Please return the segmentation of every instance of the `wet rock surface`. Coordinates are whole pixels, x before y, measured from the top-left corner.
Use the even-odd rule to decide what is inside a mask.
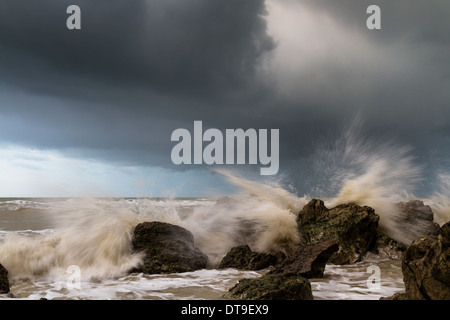
[[[191,232],[179,226],[161,222],[144,222],[136,226],[133,235],[132,244],[133,250],[144,253],[143,263],[138,267],[130,272],[142,272],[148,274],[187,272],[205,268],[208,260],[205,254],[195,247],[193,236]]]
[[[382,233],[378,233],[377,236],[374,248],[371,250],[378,255],[383,258],[389,258],[393,260],[401,260],[402,257],[407,248],[407,246],[400,242],[393,239]]]
[[[284,253],[280,252],[276,255],[265,253],[253,252],[248,245],[240,245],[232,248],[222,260],[218,267],[220,269],[230,268],[234,268],[242,270],[259,270],[264,269],[277,264],[281,262],[286,257]]]
[[[254,279],[242,279],[223,296],[227,299],[248,300],[313,300],[313,297],[311,287],[309,280],[298,275],[270,274],[266,274],[260,278]]]
[[[430,235],[414,241],[407,249],[402,260],[402,271],[407,295],[409,299],[418,300],[450,300],[450,222],[447,222],[440,230],[438,236]]]
[[[331,239],[336,240],[339,245],[339,250],[330,257],[330,263],[341,264],[353,263],[361,260],[368,250],[372,248],[376,239],[379,217],[375,212],[373,208],[366,206],[360,206],[352,203],[339,205],[330,209],[326,208],[323,201],[318,199],[312,199],[299,213],[297,219],[300,234],[304,244],[312,244]]]
[[[298,248],[288,255],[286,259],[280,264],[275,266],[275,268],[269,273],[276,274],[295,274],[307,278],[322,278],[326,264],[331,256],[340,249],[337,240],[327,240],[315,244],[298,246]]]

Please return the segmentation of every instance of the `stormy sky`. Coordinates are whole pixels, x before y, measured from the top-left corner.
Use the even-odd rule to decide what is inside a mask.
[[[193,120],[202,120],[205,128],[232,129],[265,128],[280,129],[280,171],[275,177],[301,194],[307,193],[318,184],[326,184],[330,174],[355,163],[364,171],[361,153],[378,154],[385,152],[391,161],[407,156],[421,171],[418,192],[432,192],[437,177],[450,170],[450,2],[439,0],[364,1],[360,0],[135,0],[52,0],[0,0],[0,169],[1,179],[0,196],[76,196],[88,193],[119,196],[157,196],[170,194],[178,196],[201,196],[225,193],[232,189],[220,176],[211,172],[210,167],[195,165],[175,166],[171,160],[171,133],[178,128],[193,129]],[[381,30],[370,30],[366,27],[367,7],[374,4],[381,8]],[[81,8],[81,30],[68,30],[66,8],[74,4]],[[261,179],[258,166],[230,166],[255,179]],[[353,143],[359,147],[352,151],[359,161],[347,161]]]

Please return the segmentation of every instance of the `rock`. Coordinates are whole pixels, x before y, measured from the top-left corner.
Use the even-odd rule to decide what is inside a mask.
[[[0,263],[0,294],[8,293],[10,290],[10,286],[8,278],[8,271]]]
[[[285,257],[284,253],[280,252],[279,254],[275,255],[264,253],[253,252],[248,245],[240,245],[232,248],[222,260],[218,267],[220,269],[230,268],[234,268],[244,270],[260,270],[276,264],[282,261]]]
[[[399,292],[389,297],[382,297],[378,300],[410,300],[405,292]]]
[[[428,205],[424,205],[423,201],[419,200],[411,200],[407,202],[400,202],[396,204],[397,207],[403,215],[404,220],[409,221],[420,220],[433,222],[434,218],[433,213],[431,209]]]
[[[311,287],[309,280],[297,275],[267,274],[259,278],[253,279],[242,279],[223,296],[227,299],[250,300],[313,300],[313,297]]]
[[[358,262],[373,246],[376,238],[379,216],[375,213],[374,209],[367,206],[360,206],[352,203],[339,205],[331,209],[326,208],[322,200],[312,199],[299,213],[297,220],[303,244],[312,244],[331,239],[336,240],[339,244],[339,250],[332,255],[329,261],[336,264],[344,264]]]
[[[447,222],[440,230],[438,236],[430,235],[414,241],[407,249],[402,260],[402,269],[406,292],[409,298],[413,300],[450,300],[450,222]]]
[[[328,240],[310,245],[301,245],[291,253],[288,256],[282,263],[276,266],[270,273],[277,274],[295,274],[307,278],[319,278],[323,277],[325,266],[331,255],[339,250],[339,243],[335,240]]]
[[[144,253],[143,263],[139,266],[130,272],[141,272],[149,274],[187,272],[205,268],[207,264],[207,256],[195,247],[193,236],[190,231],[178,226],[161,222],[146,222],[136,225],[134,232],[132,242],[133,250]]]
[[[406,250],[407,246],[402,243],[395,240],[382,233],[378,233],[377,236],[374,248],[371,250],[375,253],[384,258],[389,258],[395,260],[401,260],[403,254]]]
[[[437,235],[440,228],[438,224],[433,222],[434,220],[434,215],[431,208],[420,200],[413,200],[406,202],[400,202],[395,204],[399,214],[395,216],[395,221],[397,229],[401,230],[401,240],[404,244],[408,245],[417,239],[430,235]]]

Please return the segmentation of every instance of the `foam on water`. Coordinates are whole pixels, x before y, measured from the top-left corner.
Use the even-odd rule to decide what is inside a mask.
[[[370,253],[363,261],[350,265],[337,265],[327,264],[324,273],[324,277],[319,279],[311,279],[311,283],[314,299],[319,300],[378,300],[382,297],[388,297],[398,292],[404,292],[404,286],[401,268],[401,261],[396,261],[380,257]],[[372,273],[370,271],[369,266],[375,266],[379,268],[380,272],[380,280],[379,287],[372,286],[368,286],[367,282]]]
[[[164,275],[131,274],[113,279],[105,279],[101,281],[82,281],[77,288],[68,289],[65,281],[55,281],[51,282],[39,280],[31,281],[15,281],[11,289],[17,299],[27,299],[34,300],[42,298],[51,299],[76,299],[105,300],[150,299],[221,299],[222,295],[242,278],[256,278],[261,276],[264,272],[244,271],[239,271],[235,269],[215,270],[205,270],[192,272]]]

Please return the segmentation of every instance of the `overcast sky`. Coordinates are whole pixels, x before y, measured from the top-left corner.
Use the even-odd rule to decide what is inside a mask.
[[[386,153],[390,160],[406,156],[420,169],[423,180],[418,187],[422,193],[432,192],[436,176],[450,170],[450,2],[440,0],[365,1],[361,0],[100,0],[42,1],[0,0],[0,196],[75,196],[88,194],[122,196],[155,196],[171,194],[178,196],[205,196],[225,193],[233,190],[221,176],[202,166],[174,166],[169,155],[174,144],[170,140],[171,132],[178,128],[193,129],[193,120],[202,120],[205,128],[263,128],[280,130],[280,172],[273,178],[292,186],[301,195],[325,183],[330,173],[342,168],[349,158],[342,157],[342,151],[357,141],[358,149],[352,152]],[[368,30],[366,8],[373,3],[381,7],[381,30]],[[73,3],[81,8],[81,30],[67,30],[67,7]],[[258,179],[258,166],[232,167]],[[358,161],[359,170],[364,170],[362,161]]]

